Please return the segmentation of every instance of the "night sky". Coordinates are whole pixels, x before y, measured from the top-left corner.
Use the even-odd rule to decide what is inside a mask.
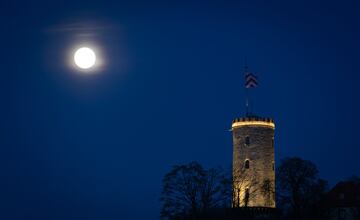
[[[174,165],[197,160],[206,167],[220,166],[230,168],[232,156],[231,120],[245,114],[245,96],[243,74],[245,56],[250,69],[259,77],[259,87],[252,90],[255,114],[274,118],[276,122],[275,152],[277,164],[283,157],[296,156],[313,161],[319,168],[321,177],[329,180],[330,186],[352,175],[359,175],[360,74],[360,4],[355,1],[307,1],[235,1],[204,3],[192,1],[143,2],[135,1],[5,1],[0,2],[1,51],[0,88],[1,116],[0,129],[0,219],[159,219],[160,204],[159,199],[162,177]],[[101,68],[91,73],[80,72],[69,64],[72,49],[87,43],[97,48],[104,62]]]

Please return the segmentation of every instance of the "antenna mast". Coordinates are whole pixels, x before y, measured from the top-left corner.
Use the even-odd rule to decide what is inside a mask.
[[[245,94],[246,102],[245,100],[246,112],[246,117],[248,117],[250,113],[249,110],[249,93],[248,89],[246,85],[246,75],[248,74],[248,70],[247,61],[245,57],[244,73],[244,79],[245,81],[244,86],[245,90]]]

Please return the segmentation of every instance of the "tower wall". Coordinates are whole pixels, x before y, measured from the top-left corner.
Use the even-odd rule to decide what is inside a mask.
[[[275,191],[274,136],[275,125],[272,119],[256,117],[246,117],[235,119],[232,124],[233,140],[233,207],[242,207],[246,206],[251,207],[275,207]]]

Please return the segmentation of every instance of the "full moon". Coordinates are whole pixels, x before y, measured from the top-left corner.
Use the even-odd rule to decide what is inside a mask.
[[[88,69],[94,66],[96,61],[96,57],[95,52],[91,49],[87,47],[82,47],[77,50],[74,55],[74,61],[77,66],[82,69]]]

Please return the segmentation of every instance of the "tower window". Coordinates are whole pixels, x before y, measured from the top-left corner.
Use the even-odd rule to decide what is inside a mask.
[[[272,163],[272,168],[273,172],[275,170],[275,166],[273,161]]]
[[[248,197],[249,197],[249,188],[246,188],[245,191],[245,196]]]
[[[249,204],[250,193],[249,192],[249,188],[246,188],[245,191],[244,200],[244,204],[246,208]]]
[[[249,160],[245,160],[245,169],[249,169],[250,165],[249,162]]]
[[[245,141],[245,145],[249,146],[250,144],[250,137],[248,136],[246,136]]]

